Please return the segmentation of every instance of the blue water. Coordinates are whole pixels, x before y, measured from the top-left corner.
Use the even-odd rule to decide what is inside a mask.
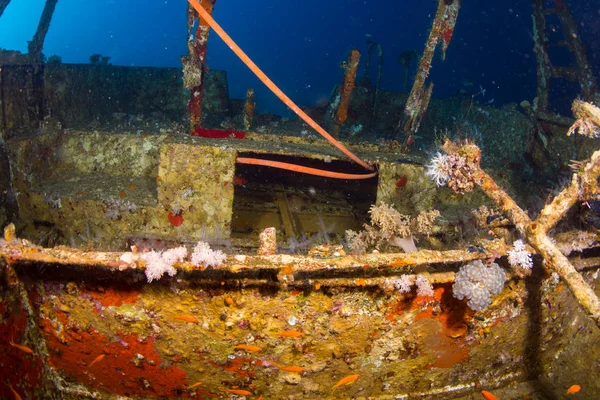
[[[328,98],[334,85],[341,80],[340,62],[345,60],[350,49],[357,48],[366,57],[366,38],[382,43],[385,59],[382,89],[400,91],[403,86],[402,68],[396,60],[402,50],[414,49],[421,53],[437,6],[437,1],[312,0],[298,1],[265,0],[261,1],[217,0],[213,16],[264,71],[299,105],[311,105]],[[457,26],[444,63],[436,56],[430,76],[435,84],[434,97],[445,98],[455,95],[461,88],[472,94],[485,88],[485,97],[479,100],[500,106],[506,103],[534,99],[536,86],[536,64],[533,48],[530,0],[497,1],[464,1],[460,11]],[[59,55],[64,63],[88,63],[90,54],[97,53],[110,57],[113,65],[181,67],[180,57],[186,53],[186,18],[187,2],[183,0],[156,0],[149,2],[129,0],[59,0],[44,47],[44,55]],[[216,35],[211,34],[207,62],[211,69],[223,69],[228,72],[230,96],[242,99],[248,87],[255,87],[258,110],[288,115],[286,108],[257,80]],[[26,43],[34,34],[44,0],[12,0],[0,21],[0,47],[26,52]],[[594,72],[600,71],[600,54],[593,44],[600,42],[600,2],[589,0],[567,2],[579,25],[581,39],[587,47],[589,60]],[[563,112],[577,92],[576,85],[564,83],[552,86],[556,94],[565,96],[564,104],[559,100],[553,105]],[[557,64],[567,64],[569,59],[559,52],[553,60]],[[375,72],[376,65],[374,57],[371,74]]]

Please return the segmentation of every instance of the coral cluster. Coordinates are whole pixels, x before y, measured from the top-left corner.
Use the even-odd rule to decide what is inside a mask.
[[[434,292],[433,287],[430,281],[423,275],[419,275],[415,277],[410,275],[402,275],[399,277],[391,280],[386,279],[385,286],[391,288],[392,286],[401,293],[407,293],[411,292],[413,285],[416,286],[417,296],[431,297],[434,296]]]
[[[159,279],[166,273],[173,277],[177,272],[173,265],[177,262],[183,262],[188,255],[187,247],[183,246],[162,251],[148,251],[141,253],[137,253],[137,248],[133,245],[131,253],[125,253],[120,257],[120,261],[124,263],[121,268],[135,267],[140,259],[145,262],[145,272],[148,282]],[[226,260],[226,256],[221,250],[212,250],[206,242],[199,241],[196,245],[191,255],[191,263],[195,266],[213,267],[221,264]]]
[[[185,247],[181,246],[176,248],[170,249],[163,252],[152,251],[143,253],[140,257],[142,260],[146,262],[146,268],[145,273],[149,282],[160,279],[164,273],[174,276],[177,272],[173,266],[177,262],[181,262],[187,256],[188,252]]]
[[[521,240],[516,240],[513,244],[513,249],[508,251],[508,258],[509,264],[513,267],[521,267],[527,269],[531,269],[533,265],[532,256],[526,249],[525,243]]]
[[[225,261],[226,257],[225,253],[219,250],[212,250],[207,242],[199,241],[194,248],[193,252],[191,256],[191,262],[194,266],[198,266],[203,265],[206,267],[212,267],[217,266],[221,264]]]
[[[431,297],[434,295],[434,291],[432,286],[428,279],[421,275],[418,275],[416,279],[415,280],[415,284],[417,287],[417,295],[420,296]]]
[[[575,133],[592,138],[596,138],[600,137],[600,127],[596,124],[600,119],[600,109],[592,104],[576,99],[573,103],[572,108],[573,112],[577,118],[577,119],[567,132],[567,137]]]
[[[543,260],[543,264],[546,269],[557,273],[565,282],[579,303],[600,327],[600,300],[593,289],[565,256],[561,252],[548,234],[578,201],[587,201],[598,193],[598,178],[600,174],[600,151],[595,151],[588,160],[577,163],[576,172],[568,186],[540,211],[536,219],[532,220],[524,210],[504,191],[493,180],[480,166],[481,152],[476,146],[470,143],[458,144],[448,140],[440,147],[445,153],[466,157],[468,175],[473,183],[478,185],[503,213]],[[587,118],[600,127],[600,115],[596,116],[595,109],[588,107],[576,115],[582,119]],[[473,282],[466,286],[456,283],[456,287],[460,296],[464,298],[470,293],[463,292],[474,287]],[[467,279],[464,274],[461,274],[463,280]],[[574,103],[574,107],[583,106]]]
[[[433,226],[433,222],[440,214],[438,210],[423,211],[418,216],[411,218],[410,216],[401,214],[391,206],[385,203],[378,205],[372,205],[369,211],[372,225],[364,224],[364,231],[358,232],[350,230],[346,230],[346,237],[348,242],[348,246],[353,253],[358,254],[365,253],[368,248],[374,248],[378,250],[390,246],[401,248],[407,253],[412,252],[417,250],[413,239],[413,234],[431,234]]]
[[[412,282],[408,275],[403,275],[398,278],[397,278],[392,281],[393,286],[401,293],[406,293],[410,292],[412,284]]]
[[[441,187],[446,185],[450,179],[449,170],[450,169],[449,165],[448,156],[441,153],[437,152],[435,156],[431,159],[429,164],[427,166],[426,174],[435,182],[438,187]]]
[[[452,287],[454,297],[460,300],[465,298],[468,299],[467,305],[473,310],[478,311],[487,308],[491,303],[491,297],[500,293],[506,280],[506,274],[498,264],[492,263],[489,267],[483,264],[482,260],[477,260],[463,266],[456,274],[455,282]]]
[[[431,160],[427,168],[426,174],[439,186],[447,185],[458,193],[463,193],[470,192],[474,187],[469,170],[467,162],[467,158],[456,154],[441,154],[439,151]]]

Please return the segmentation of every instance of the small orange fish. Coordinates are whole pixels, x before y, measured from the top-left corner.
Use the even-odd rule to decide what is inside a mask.
[[[262,348],[255,346],[243,344],[242,344],[234,346],[234,349],[240,349],[252,352],[258,352],[262,351]]]
[[[15,391],[10,383],[10,381],[7,385],[10,389],[14,396],[15,400],[22,400],[22,397]]]
[[[252,395],[253,393],[249,391],[240,389],[228,389],[227,391],[234,394],[242,396]]]
[[[97,357],[89,364],[88,369],[92,367],[95,364],[101,361],[106,356],[103,354]]]
[[[490,392],[483,390],[482,389],[481,393],[483,397],[487,400],[498,400],[498,399],[495,395]]]
[[[9,341],[9,344],[14,347],[24,352],[29,354],[33,354],[33,350],[30,348],[26,346],[18,344],[13,343],[15,342]]]
[[[567,390],[566,394],[569,395],[577,393],[581,390],[581,386],[579,385],[573,385]]]
[[[358,278],[360,279],[355,279],[355,282],[356,286],[361,286],[365,287],[367,284],[366,280],[364,279]]]
[[[197,382],[187,387],[186,389],[190,390],[195,388],[203,384],[201,383],[203,382]]]
[[[198,321],[198,319],[192,316],[184,315],[178,315],[173,317],[174,319],[178,319],[186,322],[197,323]]]
[[[359,377],[361,375],[357,374],[354,374],[356,375],[350,375],[343,378],[335,385],[332,387],[333,391],[335,391],[335,389],[343,385],[347,385],[352,383],[356,381]]]
[[[304,372],[306,369],[302,367],[296,366],[283,366],[273,363],[274,366],[283,371],[289,372],[300,373]]]
[[[304,333],[296,331],[284,331],[275,333],[273,334],[280,337],[300,337],[304,335]]]

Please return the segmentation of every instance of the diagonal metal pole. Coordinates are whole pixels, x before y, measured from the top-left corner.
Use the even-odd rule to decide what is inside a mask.
[[[49,28],[52,17],[58,0],[47,0],[44,8],[35,34],[32,40],[28,42],[28,49],[29,53],[32,58],[33,63],[37,63],[41,62],[41,57],[44,41]]]
[[[1,17],[4,11],[10,2],[10,0],[0,0],[0,17]]]

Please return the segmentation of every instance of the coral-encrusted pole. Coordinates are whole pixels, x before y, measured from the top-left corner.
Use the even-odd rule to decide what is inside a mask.
[[[350,54],[347,62],[345,65],[345,72],[343,82],[340,88],[340,99],[336,114],[335,122],[332,128],[332,135],[336,137],[339,136],[341,125],[346,121],[348,109],[350,102],[350,97],[355,85],[356,74],[360,58],[360,53],[356,50],[352,50]]]
[[[201,117],[202,109],[203,87],[207,46],[210,26],[201,18],[190,4],[188,10],[188,55],[182,57],[184,87],[191,91],[190,99],[188,103],[188,111],[190,115],[190,130],[192,131],[201,126],[202,122]],[[216,0],[206,0],[201,2],[202,7],[211,15]],[[194,33],[193,29],[198,20],[198,26]]]
[[[246,98],[244,106],[243,115],[243,119],[244,127],[246,131],[250,130],[252,123],[255,110],[254,93],[254,88],[249,88],[246,93]]]
[[[507,216],[529,243],[543,257],[545,267],[551,271],[555,271],[566,283],[577,300],[600,327],[600,301],[593,290],[585,281],[569,261],[559,250],[547,233],[577,200],[582,200],[581,195],[599,192],[596,181],[600,173],[600,151],[596,151],[588,162],[581,167],[574,176],[571,185],[555,198],[553,202],[544,207],[538,218],[533,222],[512,198],[497,185],[491,177],[480,168],[480,152],[476,145],[470,144],[459,146],[447,140],[442,149],[447,153],[461,158],[467,162],[461,170],[458,178],[466,177],[477,185],[505,212]],[[451,176],[450,180],[456,180],[457,176]]]
[[[273,255],[277,253],[277,249],[276,230],[274,227],[268,227],[263,230],[259,235],[259,248],[257,252],[258,255],[265,256]]]
[[[447,48],[451,40],[456,22],[460,5],[460,0],[439,0],[437,12],[432,25],[431,31],[418,67],[413,86],[405,107],[404,112],[398,127],[406,135],[401,149],[406,152],[414,142],[414,136],[418,129],[422,118],[428,106],[433,88],[433,83],[425,89],[425,82],[428,76],[435,50],[439,43],[442,42],[442,60],[444,60]]]

